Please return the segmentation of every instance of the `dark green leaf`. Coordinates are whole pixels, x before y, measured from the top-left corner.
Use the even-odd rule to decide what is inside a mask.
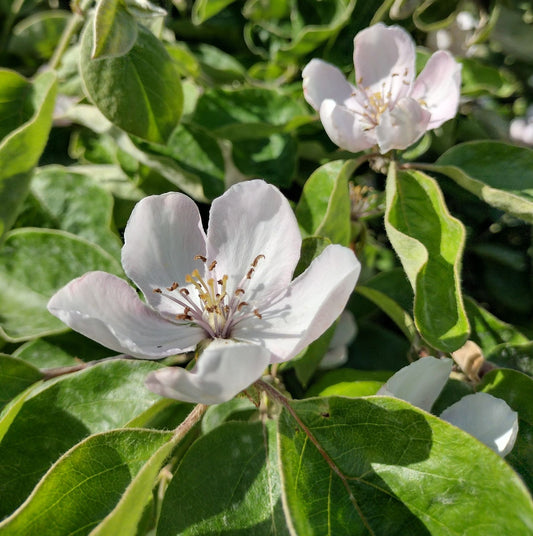
[[[0,410],[14,397],[36,382],[43,378],[39,370],[27,363],[19,359],[5,355],[0,354]]]

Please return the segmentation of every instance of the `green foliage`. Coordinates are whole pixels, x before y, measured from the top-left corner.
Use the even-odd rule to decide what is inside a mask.
[[[435,180],[419,171],[402,171],[397,173],[393,164],[387,179],[387,209],[385,221],[388,236],[401,261],[415,294],[414,301],[414,316],[415,324],[422,336],[431,346],[444,351],[455,351],[468,339],[469,325],[462,301],[459,272],[462,252],[464,245],[465,230],[460,221],[450,215],[447,209],[441,192]]]

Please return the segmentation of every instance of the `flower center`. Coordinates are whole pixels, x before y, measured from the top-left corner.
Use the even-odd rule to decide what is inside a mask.
[[[233,292],[228,292],[227,286],[228,278],[227,273],[217,278],[216,269],[217,261],[214,260],[207,265],[207,258],[201,255],[196,255],[193,260],[201,260],[206,266],[205,277],[196,269],[185,277],[188,288],[175,282],[170,286],[163,289],[154,287],[153,292],[158,293],[182,307],[184,311],[174,316],[177,320],[191,323],[203,328],[211,338],[231,338],[232,329],[239,323],[254,316],[261,319],[262,317],[257,308],[253,308],[244,299],[250,281],[260,260],[266,258],[261,254],[254,259],[246,273]],[[191,294],[192,289],[197,296]]]

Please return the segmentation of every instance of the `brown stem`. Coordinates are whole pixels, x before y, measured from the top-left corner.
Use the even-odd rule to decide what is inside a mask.
[[[90,367],[103,362],[108,361],[121,360],[128,359],[124,354],[119,356],[115,356],[98,360],[95,360],[87,362],[83,362],[75,365],[45,369],[41,370],[43,380],[47,380],[79,371]]]
[[[290,414],[307,436],[332,470],[341,480],[348,493],[350,500],[360,517],[363,523],[371,535],[376,536],[373,530],[369,525],[356,500],[349,485],[347,476],[338,468],[333,460],[320,444],[311,431],[303,422],[295,411],[286,397],[266,382],[262,380],[257,380],[254,385],[259,389],[263,391],[281,404]]]
[[[185,419],[175,430],[172,439],[175,443],[179,443],[187,434],[200,420],[205,413],[209,406],[204,404],[197,404],[188,415]]]

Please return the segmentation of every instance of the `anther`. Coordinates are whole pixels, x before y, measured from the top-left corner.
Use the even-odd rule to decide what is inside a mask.
[[[255,268],[257,265],[260,259],[264,259],[266,257],[262,254],[261,254],[257,256],[251,264],[251,266]]]
[[[189,293],[188,289],[184,288],[182,288],[178,291],[185,296],[188,296],[189,294]]]
[[[158,293],[161,294],[162,292],[163,291],[159,288],[154,288],[153,291],[154,293]]]
[[[262,319],[262,315],[259,313],[257,309],[254,309],[253,311],[254,315],[260,319]]]
[[[208,269],[210,270],[208,271],[212,271],[215,267],[217,263],[216,259],[215,261],[214,259],[211,264],[210,264]]]
[[[254,271],[254,267],[250,268],[246,276],[247,279],[251,279],[252,275]]]
[[[194,258],[194,260],[200,260],[205,263],[207,262],[207,260],[205,256],[201,255],[195,255]]]
[[[237,308],[238,311],[240,312],[243,307],[248,306],[248,303],[246,302],[240,302]]]
[[[241,288],[237,288],[234,293],[236,295],[234,296],[238,296],[241,295],[245,293],[245,290]]]
[[[166,288],[168,291],[172,291],[176,290],[179,286],[177,282],[173,282],[171,286]]]
[[[193,320],[193,318],[188,314],[178,314],[174,316],[176,317],[175,318],[179,320]]]

